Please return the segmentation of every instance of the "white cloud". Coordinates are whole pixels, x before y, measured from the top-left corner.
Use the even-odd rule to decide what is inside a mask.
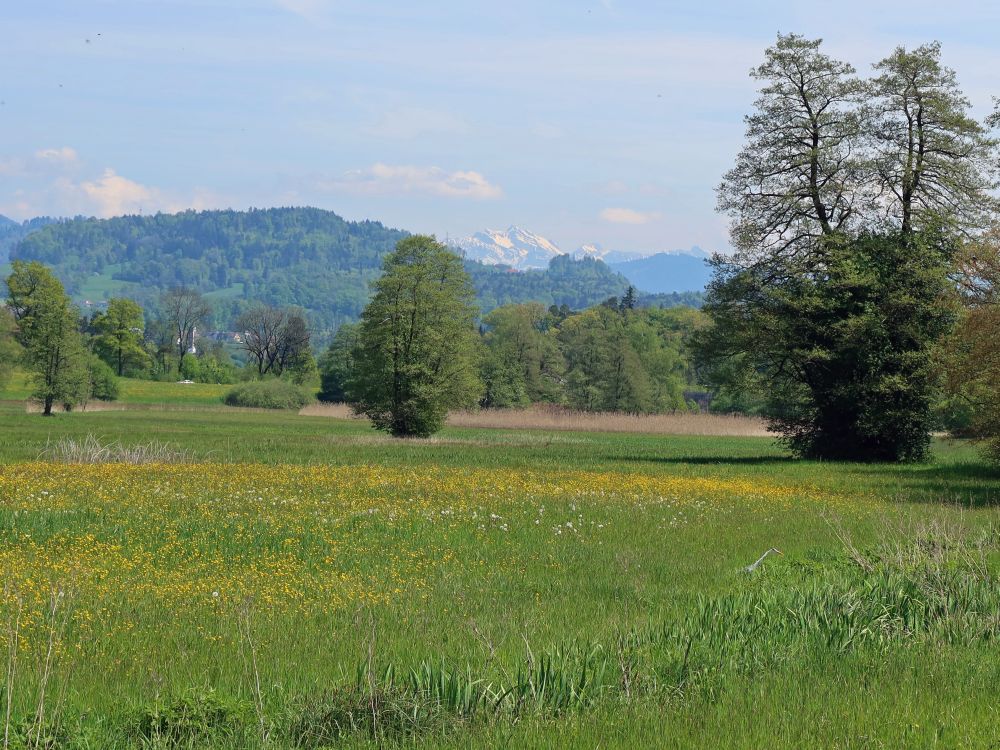
[[[141,183],[120,174],[113,168],[107,167],[97,173],[82,160],[75,149],[65,146],[39,149],[29,155],[0,160],[0,197],[6,193],[7,200],[0,199],[0,214],[24,218],[42,215],[62,216],[85,215],[106,218],[119,215],[140,213],[173,212],[189,209],[219,208],[228,205],[223,197],[201,188],[181,192],[166,190]],[[4,190],[8,182],[12,188]]]
[[[376,163],[371,168],[351,171],[345,174],[343,179],[326,183],[321,186],[331,190],[373,195],[388,194],[416,193],[453,198],[494,199],[503,195],[502,188],[491,183],[482,173],[474,171],[456,171],[448,172],[438,167],[425,167]]]
[[[659,212],[642,212],[627,208],[620,208],[606,208],[600,212],[600,218],[608,222],[622,224],[628,224],[637,225],[646,224],[661,218],[662,214]]]
[[[104,217],[139,213],[143,211],[165,207],[166,201],[159,190],[144,185],[119,175],[112,168],[106,168],[98,179],[77,185],[69,184],[68,188],[80,190],[92,205],[97,216]]]
[[[73,148],[65,146],[60,148],[46,148],[36,151],[34,156],[38,161],[50,164],[67,166],[76,164],[79,160],[77,153]]]
[[[0,176],[33,177],[56,171],[62,171],[75,166],[79,163],[77,152],[72,148],[65,146],[60,148],[52,147],[39,149],[29,156],[19,156],[0,160]]]

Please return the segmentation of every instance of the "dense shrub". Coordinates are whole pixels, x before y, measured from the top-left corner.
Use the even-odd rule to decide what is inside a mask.
[[[280,380],[269,380],[244,383],[237,386],[228,392],[224,398],[224,402],[230,406],[275,409],[299,409],[312,400],[305,390],[291,383]]]
[[[118,380],[112,368],[100,358],[93,356],[89,361],[90,394],[93,398],[104,401],[114,401],[118,399],[120,392]]]

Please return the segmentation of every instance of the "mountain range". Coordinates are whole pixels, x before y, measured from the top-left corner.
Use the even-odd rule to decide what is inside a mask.
[[[370,296],[370,283],[380,275],[383,259],[407,233],[372,221],[350,222],[329,211],[313,208],[277,208],[242,211],[205,211],[95,219],[37,220],[39,226],[29,231],[31,223],[2,222],[0,236],[18,238],[11,245],[10,258],[39,261],[53,268],[75,301],[90,310],[115,295],[134,298],[147,308],[154,308],[162,291],[183,285],[201,291],[213,303],[214,326],[226,331],[237,314],[254,301],[305,308],[319,344],[343,322],[356,320]],[[599,259],[548,251],[550,258],[545,268],[516,271],[503,265],[464,259],[483,313],[504,304],[534,301],[578,310],[623,295],[631,282]],[[700,305],[699,293],[676,295],[639,294],[640,306]],[[526,255],[531,251],[525,238],[520,248]]]
[[[698,247],[668,252],[649,253],[609,250],[596,243],[586,244],[568,253],[546,238],[513,225],[506,231],[485,230],[450,243],[468,259],[488,265],[506,266],[519,271],[547,268],[553,258],[567,255],[575,259],[587,258],[602,261],[623,276],[639,290],[654,293],[668,293],[703,290],[712,274],[706,262],[710,254]]]

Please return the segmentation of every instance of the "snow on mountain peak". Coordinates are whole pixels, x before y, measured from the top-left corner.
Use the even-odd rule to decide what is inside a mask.
[[[454,242],[464,252],[467,258],[491,265],[506,265],[516,269],[539,268],[546,268],[552,258],[564,254],[555,244],[543,237],[511,225],[506,231],[488,229]]]
[[[462,251],[467,258],[491,265],[505,265],[520,270],[535,268],[547,268],[552,258],[567,254],[554,243],[542,236],[513,225],[506,230],[487,229],[453,242],[454,246]],[[588,243],[574,250],[570,255],[575,259],[590,258],[608,263],[621,263],[651,256],[652,252],[644,252],[609,250],[596,243]],[[670,255],[688,255],[707,258],[710,254],[697,247],[687,250],[665,251]]]

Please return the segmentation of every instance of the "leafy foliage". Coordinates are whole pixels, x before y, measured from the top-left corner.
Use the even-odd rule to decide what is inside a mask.
[[[109,301],[107,310],[94,316],[91,325],[97,335],[94,341],[94,348],[103,361],[115,369],[116,375],[123,376],[127,372],[135,372],[144,368],[149,358],[143,346],[144,320],[142,308],[133,300],[122,298],[114,298]]]
[[[13,371],[15,364],[21,359],[21,348],[15,338],[16,325],[11,311],[5,308],[0,308],[0,388],[6,385]]]
[[[88,362],[89,390],[89,396],[102,401],[116,401],[121,393],[115,373],[105,361],[96,356],[91,356]]]
[[[934,345],[951,327],[954,314],[945,294],[948,247],[935,237],[921,237],[912,242],[899,235],[829,242],[824,262],[778,279],[758,268],[747,269],[719,259],[706,310],[716,324],[700,335],[700,356],[704,365],[726,367],[735,358],[759,376],[767,386],[766,416],[796,454],[809,457],[879,461],[918,460],[926,457],[932,424],[931,406],[936,388],[930,360]]]
[[[569,318],[560,326],[559,337],[566,360],[566,389],[568,402],[576,408],[595,411],[656,412],[688,409],[684,394],[686,363],[681,354],[679,337],[673,335],[662,311],[639,310],[601,305]]]
[[[483,362],[483,379],[486,386],[483,405],[489,407],[523,406],[538,402],[558,402],[562,400],[561,383],[565,366],[550,316],[540,302],[499,307],[484,317],[486,353]]]
[[[31,373],[34,397],[41,401],[46,415],[51,414],[53,404],[62,404],[68,408],[87,399],[90,393],[88,354],[77,326],[76,312],[60,283],[45,266],[37,262],[27,263],[15,260],[12,273],[7,280],[9,295],[8,301],[17,321],[19,342],[25,350],[24,360]]]
[[[345,323],[339,328],[326,352],[321,357],[318,364],[320,373],[321,387],[318,397],[323,402],[343,402],[347,400],[346,390],[354,365],[352,352],[358,344],[358,328],[356,324]]]
[[[490,313],[483,320],[486,354],[483,360],[483,378],[487,390],[482,405],[490,407],[520,406],[541,402],[568,404],[580,410],[646,413],[684,410],[690,407],[684,389],[696,387],[696,378],[686,343],[691,334],[705,323],[702,314],[689,308],[660,309],[632,309],[636,296],[627,294],[577,314],[554,306],[547,311],[535,304],[505,306]]]
[[[357,412],[367,414],[375,427],[399,436],[427,436],[441,429],[448,410],[476,405],[483,389],[478,373],[479,344],[474,322],[478,313],[469,276],[463,271],[461,259],[431,237],[415,236],[400,241],[395,251],[386,258],[383,274],[374,285],[375,294],[362,315],[357,345],[353,351],[354,373],[348,385],[347,396]]]
[[[945,382],[953,404],[965,413],[971,434],[987,439],[989,454],[1000,463],[1000,229],[994,228],[988,235],[963,248],[958,264],[964,310],[954,335],[945,344],[942,361]]]

